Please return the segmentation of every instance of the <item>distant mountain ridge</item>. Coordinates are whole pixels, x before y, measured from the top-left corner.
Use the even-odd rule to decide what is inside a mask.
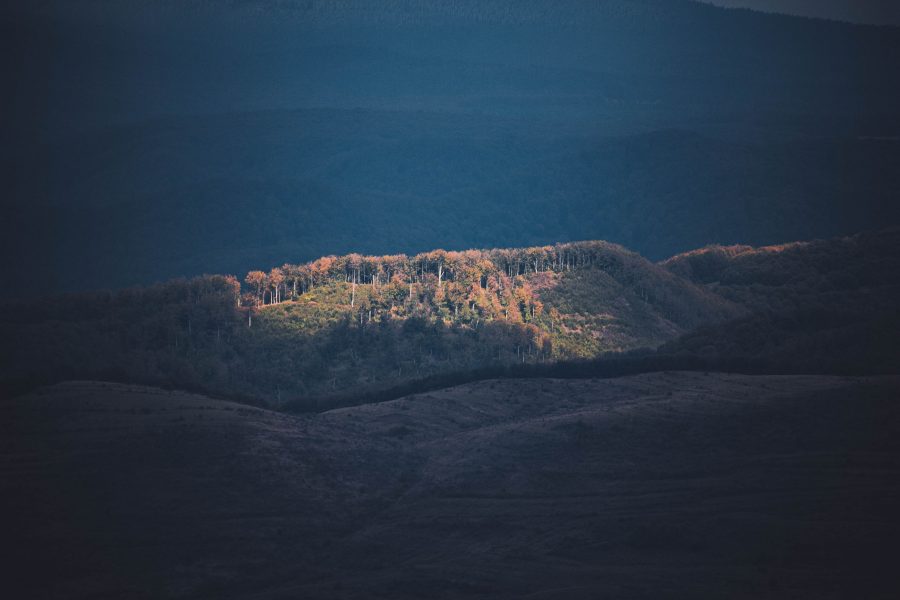
[[[900,32],[728,10],[688,1],[547,2],[475,1],[168,3],[99,1],[18,3],[0,18],[3,70],[17,85],[0,127],[6,140],[0,156],[8,180],[0,242],[3,276],[24,284],[0,289],[5,298],[42,284],[68,291],[144,284],[207,272],[240,272],[290,256],[307,261],[326,254],[404,252],[414,254],[432,248],[517,247],[583,239],[610,239],[655,260],[708,243],[768,243],[849,234],[899,223],[900,83],[896,77]]]
[[[154,10],[165,13],[189,15],[203,10],[208,15],[230,11],[257,16],[274,15],[293,17],[310,22],[336,21],[385,24],[461,23],[530,23],[575,25],[606,18],[667,18],[684,13],[685,9],[696,11],[701,8],[689,0],[560,0],[551,4],[537,0],[390,0],[375,4],[361,0],[127,0],[84,0],[80,2],[45,1],[36,4],[30,10],[52,14],[64,13],[74,8],[83,14],[100,16],[118,11]]]
[[[709,13],[716,8],[726,8],[780,17],[817,18],[803,15],[791,10],[779,10],[778,3],[761,3],[760,7],[742,6],[740,2],[721,2],[706,0],[558,0],[550,4],[537,0],[393,0],[381,2],[376,6],[364,0],[117,0],[43,0],[18,9],[54,14],[75,6],[81,12],[100,14],[121,10],[137,11],[141,9],[189,14],[201,11],[208,15],[230,11],[240,14],[255,16],[274,14],[311,21],[352,20],[364,22],[413,24],[431,21],[491,23],[556,23],[570,25],[589,23],[598,19],[638,17],[644,18],[667,19],[682,15]]]
[[[139,126],[113,128],[94,138],[74,137],[80,153],[71,156],[67,144],[37,152],[33,161],[57,174],[49,181],[33,170],[30,187],[44,199],[11,210],[4,255],[10,275],[27,282],[40,264],[42,281],[67,291],[162,281],[183,274],[244,271],[291,256],[311,259],[324,254],[405,252],[413,254],[434,247],[461,249],[469,247],[536,245],[574,239],[611,239],[656,260],[711,240],[762,243],[869,229],[894,222],[900,214],[892,192],[900,186],[900,143],[872,140],[737,141],[679,129],[603,138],[599,124],[578,134],[574,126],[540,126],[524,114],[502,118],[434,112],[306,109],[297,111],[198,118],[173,118]],[[0,292],[10,297],[26,287],[9,286]],[[24,258],[14,251],[26,243],[32,250]]]

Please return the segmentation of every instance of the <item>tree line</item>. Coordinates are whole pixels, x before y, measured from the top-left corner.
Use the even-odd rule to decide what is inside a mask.
[[[624,250],[604,242],[578,242],[531,248],[454,251],[437,250],[411,255],[364,256],[356,253],[343,256],[328,256],[303,264],[285,264],[267,271],[251,270],[244,279],[249,289],[241,299],[242,306],[258,308],[297,299],[318,288],[337,283],[348,286],[346,304],[355,309],[361,300],[359,288],[364,285],[370,290],[363,301],[373,314],[395,311],[400,306],[425,302],[432,304],[437,314],[451,320],[501,319],[516,322],[534,321],[543,311],[543,306],[531,289],[527,276],[531,274],[558,273],[589,266],[600,266],[607,269],[615,268],[619,262],[615,254]]]

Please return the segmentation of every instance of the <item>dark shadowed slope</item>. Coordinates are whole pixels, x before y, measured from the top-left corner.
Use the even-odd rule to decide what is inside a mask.
[[[128,596],[133,597],[501,598],[816,597],[893,597],[899,583],[888,547],[900,532],[900,446],[897,378],[769,377],[664,373],[604,381],[488,381],[393,401],[296,418],[196,396],[100,383],[67,383],[2,404],[2,470],[5,564],[13,566],[15,587],[50,597]]]
[[[864,372],[898,373],[900,358],[895,350],[900,324],[897,308],[900,304],[900,229],[824,241],[802,242],[757,248],[746,246],[713,246],[679,255],[660,263],[664,267],[722,297],[747,307],[750,315],[721,325],[701,328],[662,348],[662,352],[735,358],[764,359],[776,364],[792,364],[806,372]]]
[[[19,158],[28,165],[16,166],[16,177],[28,179],[9,200],[6,270],[26,282],[39,265],[50,285],[67,291],[130,285],[207,272],[241,272],[257,266],[347,252],[375,253],[531,245],[583,239],[608,239],[657,259],[714,241],[764,243],[852,233],[899,222],[895,194],[900,187],[900,142],[843,138],[757,141],[748,132],[727,140],[682,128],[620,136],[616,119],[574,125],[520,116],[414,111],[356,109],[352,110],[309,110],[170,118],[78,136]],[[27,295],[27,286],[15,285],[0,291],[5,296]],[[28,245],[32,250],[24,257],[13,250]]]
[[[814,240],[759,247],[742,245],[728,246],[713,245],[674,256],[659,264],[671,272],[752,309],[767,309],[780,310],[797,306],[798,302],[814,295],[872,291],[868,304],[888,304],[891,295],[884,291],[900,286],[900,229],[894,228],[827,240]]]

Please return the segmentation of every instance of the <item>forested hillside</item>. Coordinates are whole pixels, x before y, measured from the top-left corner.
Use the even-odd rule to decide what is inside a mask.
[[[293,401],[298,406],[375,393],[443,374],[461,374],[494,367],[551,365],[560,361],[587,360],[661,346],[660,356],[711,358],[787,370],[893,372],[898,353],[887,344],[899,330],[894,308],[900,298],[897,233],[887,232],[773,248],[708,248],[655,264],[613,243],[584,242],[541,247],[381,256],[345,255],[250,272],[240,278],[215,275],[120,291],[49,297],[5,304],[0,319],[2,380],[9,393],[49,380],[91,378],[160,384],[277,404]]]
[[[656,346],[702,324],[723,320],[741,313],[739,308],[623,248],[601,241],[521,249],[455,252],[435,251],[416,255],[324,257],[310,263],[249,272],[241,295],[240,283],[234,277],[208,276],[115,293],[88,294],[10,304],[3,325],[5,375],[39,379],[52,372],[65,377],[96,377],[162,383],[277,402],[305,395],[320,396],[382,388],[440,373],[464,371],[489,365],[534,364]]]
[[[12,211],[11,218],[22,225],[6,239],[13,274],[35,259],[61,266],[45,277],[53,286],[73,290],[164,281],[180,273],[241,272],[291,256],[309,260],[328,253],[416,253],[434,248],[534,245],[581,239],[608,239],[627,246],[654,260],[716,240],[761,243],[851,233],[893,222],[900,209],[893,199],[900,182],[900,143],[866,140],[767,141],[723,139],[682,129],[608,137],[615,124],[596,124],[573,132],[569,126],[541,126],[528,117],[451,115],[441,112],[406,113],[389,110],[321,110],[317,109],[208,117],[168,118],[149,124],[112,128],[95,140],[79,137],[77,156],[57,148],[46,149],[33,158],[57,176],[36,185],[55,198],[50,206],[39,201]],[[13,247],[51,234],[53,243],[35,245],[23,263]],[[708,210],[726,197],[728,208]],[[6,287],[0,294],[14,296],[22,292]]]
[[[0,153],[8,177],[0,239],[0,271],[21,285],[0,287],[3,297],[22,297],[39,285],[74,291],[152,283],[207,272],[238,273],[291,258],[305,262],[326,254],[420,252],[435,248],[535,246],[584,239],[608,239],[656,260],[709,243],[768,243],[848,234],[899,223],[900,87],[895,76],[900,34],[894,29],[861,27],[717,8],[685,0],[568,0],[551,5],[539,0],[230,1],[46,0],[0,8],[0,29],[15,93],[0,125],[6,141]]]
[[[882,233],[758,248],[743,246],[713,246],[676,256],[660,263],[672,272],[703,286],[717,295],[746,307],[752,314],[720,326],[705,327],[663,347],[661,352],[733,359],[764,359],[775,364],[792,364],[811,372],[875,372],[894,373],[900,371],[900,356],[896,342],[900,329],[900,229]]]

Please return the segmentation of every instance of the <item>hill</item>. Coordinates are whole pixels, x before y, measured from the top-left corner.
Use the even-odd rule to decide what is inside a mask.
[[[250,272],[243,287],[232,277],[212,276],[113,293],[88,294],[8,304],[0,320],[5,381],[91,377],[157,383],[280,404],[300,396],[314,398],[383,389],[436,374],[466,371],[493,365],[534,364],[653,347],[704,324],[741,315],[742,309],[621,247],[603,242],[587,242],[535,248],[456,252],[440,250],[414,255],[324,257],[310,263]]]
[[[764,359],[776,364],[795,364],[808,372],[898,372],[900,360],[893,343],[900,328],[896,309],[900,304],[900,231],[890,230],[875,234],[860,235],[825,241],[816,241],[757,248],[745,246],[713,246],[676,256],[661,263],[665,268],[723,297],[746,307],[750,314],[733,322],[719,326],[705,327],[663,347],[660,352],[723,358]]]
[[[757,373],[896,374],[900,361],[893,339],[900,330],[895,308],[900,302],[900,236],[891,231],[772,247],[708,247],[655,264],[622,247],[604,242],[584,242],[518,249],[434,251],[412,255],[365,256],[355,253],[248,273],[241,282],[230,276],[210,276],[115,292],[90,293],[6,303],[0,313],[0,380],[8,395],[70,378],[92,378],[161,385],[303,410],[358,403],[489,376],[514,375],[597,376],[677,368],[721,369]]]
[[[752,597],[889,597],[899,584],[889,551],[900,530],[897,508],[899,456],[897,378],[774,377],[663,373],[611,380],[488,381],[382,403],[298,417],[177,392],[93,382],[61,384],[0,404],[0,510],[5,535],[0,543],[9,572],[5,588],[18,597],[245,598],[403,598],[622,597]]]
[[[145,284],[187,274],[244,271],[293,256],[309,260],[328,253],[417,253],[435,248],[536,245],[580,239],[605,239],[625,245],[655,260],[714,241],[772,242],[851,233],[896,223],[900,144],[876,140],[771,140],[733,139],[681,129],[611,136],[615,124],[534,124],[531,116],[460,115],[424,111],[308,109],[206,117],[194,116],[112,128],[92,137],[81,136],[32,156],[43,171],[31,171],[36,181],[52,171],[47,196],[12,210],[7,255],[11,277],[26,282],[38,259],[52,287],[67,291]],[[14,249],[27,244],[34,249],[25,259]],[[22,294],[18,286],[5,287],[8,298]],[[65,149],[71,143],[80,149],[75,155]]]

